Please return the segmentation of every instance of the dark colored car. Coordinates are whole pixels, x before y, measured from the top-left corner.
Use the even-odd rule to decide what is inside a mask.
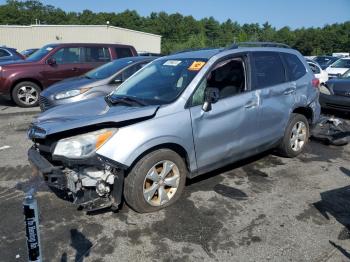
[[[317,62],[321,67],[323,69],[325,69],[339,59],[339,57],[329,56],[318,56],[313,59],[313,60]]]
[[[0,47],[0,62],[15,61],[19,60],[23,60],[25,57],[16,51],[16,49],[7,47]]]
[[[117,87],[137,71],[156,58],[154,57],[134,56],[136,57],[121,58],[108,63],[92,70],[81,76],[64,80],[53,85],[41,92],[39,101],[41,110],[44,111],[55,106],[79,101],[99,96],[104,96],[112,92]]]
[[[326,82],[326,86],[322,86],[320,89],[320,103],[322,108],[327,109],[333,109],[337,110],[350,112],[350,69],[338,78],[333,78]]]
[[[38,48],[34,48],[30,49],[27,49],[22,51],[21,54],[26,57],[28,57],[34,53],[35,52],[39,50]]]
[[[22,107],[30,107],[38,105],[39,98],[39,94],[42,90],[55,83],[64,79],[84,74],[94,68],[118,58],[133,56],[137,55],[135,48],[127,45],[107,44],[60,43],[46,45],[26,59],[16,62],[16,61],[0,64],[0,95],[1,95],[13,100],[16,104]]]

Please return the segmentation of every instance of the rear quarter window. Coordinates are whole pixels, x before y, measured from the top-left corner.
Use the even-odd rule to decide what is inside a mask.
[[[296,55],[288,53],[281,53],[282,56],[285,61],[287,68],[287,72],[289,80],[294,81],[299,79],[305,75],[306,73],[306,69],[304,65]]]
[[[254,52],[252,58],[253,65],[254,69],[254,73],[255,81],[254,89],[259,89],[280,84],[286,82],[286,78],[285,71],[280,55],[276,52]]]
[[[111,58],[109,53],[109,49],[105,47],[86,47],[85,50],[85,62],[98,62],[103,63],[111,61]]]
[[[314,74],[320,74],[321,72],[320,68],[315,64],[313,63],[308,63],[309,66],[311,70]]]
[[[130,49],[131,48],[116,47],[115,50],[117,57],[118,58],[130,57],[134,55],[132,53]]]

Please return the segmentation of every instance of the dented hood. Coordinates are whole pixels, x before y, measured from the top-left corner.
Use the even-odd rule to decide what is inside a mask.
[[[158,105],[154,105],[139,107],[126,106],[122,104],[112,105],[111,106],[107,104],[103,96],[79,102],[55,107],[40,114],[32,123],[28,131],[29,138],[44,138],[49,135],[87,126],[92,126],[97,124],[110,123],[117,123],[145,118],[154,116],[159,106]]]

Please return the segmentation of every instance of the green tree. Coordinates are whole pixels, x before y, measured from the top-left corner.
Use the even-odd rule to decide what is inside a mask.
[[[299,50],[305,55],[330,54],[339,51],[350,52],[350,20],[344,23],[328,25],[321,28],[301,28],[292,30],[288,27],[283,27],[279,29],[274,28],[268,21],[261,25],[254,23],[241,25],[229,19],[221,23],[216,20],[212,17],[197,20],[191,16],[184,16],[178,13],[172,14],[168,14],[164,12],[153,12],[149,16],[143,17],[133,10],[127,10],[120,12],[100,12],[96,13],[89,10],[85,10],[81,12],[66,12],[51,5],[44,5],[41,1],[35,0],[24,1],[9,0],[4,4],[0,6],[0,24],[19,25],[26,25],[35,24],[37,20],[42,24],[92,24],[97,25],[101,24],[105,25],[108,20],[112,26],[117,26],[162,35],[162,50],[165,54],[182,49],[195,48],[227,46],[234,42],[257,41],[272,41],[285,43]]]

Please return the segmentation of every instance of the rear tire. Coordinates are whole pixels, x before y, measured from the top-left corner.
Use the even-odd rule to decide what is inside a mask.
[[[31,107],[37,106],[39,103],[39,95],[41,91],[40,87],[36,84],[32,82],[28,81],[18,83],[13,89],[12,92],[12,98],[13,100],[18,106],[26,108]]]
[[[126,202],[131,208],[140,213],[145,213],[157,211],[166,207],[176,202],[179,198],[184,188],[188,171],[184,159],[175,152],[169,149],[159,149],[148,154],[138,161],[127,175],[125,179],[124,190],[124,195]]]
[[[298,114],[293,113],[286,128],[284,136],[281,143],[278,148],[278,151],[282,156],[291,158],[296,156],[300,154],[303,150],[308,141],[309,137],[309,125],[308,121],[304,115]]]

